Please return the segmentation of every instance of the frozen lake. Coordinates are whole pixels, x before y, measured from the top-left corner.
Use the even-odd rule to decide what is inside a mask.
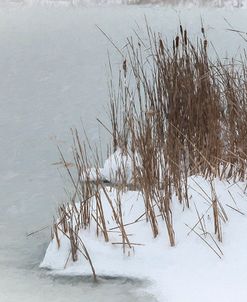
[[[222,58],[229,54],[235,56],[239,53],[239,49],[246,44],[237,34],[225,30],[230,26],[224,21],[224,17],[237,29],[246,30],[247,26],[246,10],[230,9],[219,9],[139,7],[82,7],[78,8],[68,7],[17,7],[1,6],[0,11],[0,164],[1,169],[0,180],[0,298],[0,302],[33,301],[51,301],[56,302],[75,301],[155,301],[155,298],[145,293],[148,282],[122,279],[116,280],[105,280],[96,285],[76,279],[52,278],[38,268],[50,238],[49,228],[32,236],[27,237],[28,233],[49,225],[56,212],[56,207],[59,202],[64,201],[63,183],[56,166],[51,164],[59,160],[56,144],[59,144],[65,152],[69,150],[71,141],[69,128],[74,127],[80,128],[82,121],[92,141],[98,144],[98,125],[95,117],[105,118],[104,110],[107,104],[107,49],[111,54],[113,66],[117,68],[121,61],[116,52],[95,25],[99,25],[120,47],[124,46],[124,38],[144,23],[145,15],[154,29],[166,34],[168,38],[174,35],[178,28],[179,18],[193,35],[200,34],[200,22],[202,17],[210,39],[215,45],[218,52]],[[102,139],[107,139],[106,134],[101,132]]]

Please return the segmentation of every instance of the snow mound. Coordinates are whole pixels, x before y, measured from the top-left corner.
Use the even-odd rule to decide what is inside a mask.
[[[223,242],[218,242],[214,233],[213,221],[214,219],[211,200],[211,183],[199,176],[193,176],[188,178],[188,188],[190,203],[190,208],[186,208],[178,202],[177,197],[173,195],[172,202],[173,223],[176,237],[176,246],[170,248],[165,221],[161,217],[157,217],[159,228],[159,235],[154,238],[149,224],[146,220],[143,198],[140,192],[132,191],[120,192],[114,188],[105,187],[100,190],[101,199],[109,238],[107,243],[104,238],[96,223],[91,223],[89,228],[80,230],[79,235],[89,254],[97,275],[123,276],[143,278],[153,280],[153,285],[148,290],[156,295],[159,301],[180,302],[203,301],[237,301],[242,302],[246,301],[247,293],[245,282],[247,278],[247,240],[245,234],[247,227],[246,215],[247,211],[245,184],[240,182],[214,180],[215,192],[219,203],[223,209],[227,218],[223,223]],[[61,243],[59,248],[55,237],[50,243],[40,267],[52,269],[55,273],[70,275],[86,275],[91,274],[91,268],[87,259],[79,252],[77,261],[73,262],[71,256],[69,242],[63,232],[57,232]],[[129,243],[122,236],[113,214],[113,207],[116,212],[121,204],[122,217]],[[109,166],[119,169],[114,156],[106,162],[103,172]],[[92,214],[95,210],[96,198],[91,199]],[[112,205],[108,202],[110,198]]]

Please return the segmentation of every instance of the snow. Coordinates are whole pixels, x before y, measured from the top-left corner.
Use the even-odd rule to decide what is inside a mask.
[[[213,212],[211,204],[211,182],[199,176],[190,176],[188,181],[190,208],[186,208],[180,204],[175,195],[173,196],[172,207],[176,243],[176,247],[170,247],[165,224],[161,217],[158,218],[159,228],[159,234],[157,238],[153,238],[150,225],[142,215],[145,211],[143,198],[141,193],[136,191],[119,192],[116,188],[108,187],[100,190],[101,198],[108,230],[114,229],[116,232],[109,232],[109,242],[105,242],[102,234],[96,237],[96,224],[91,223],[90,228],[86,230],[80,230],[79,236],[85,244],[93,263],[96,273],[100,276],[125,276],[150,280],[153,285],[147,288],[148,292],[154,294],[158,301],[181,302],[202,301],[225,301],[230,302],[237,301],[241,302],[246,301],[247,293],[245,282],[247,275],[247,259],[246,255],[247,241],[244,232],[247,228],[247,209],[245,183],[215,179],[213,182],[218,200],[225,210],[229,221],[222,223],[223,231],[223,243],[217,242],[213,226]],[[91,275],[91,268],[84,256],[80,255],[77,262],[73,262],[70,257],[68,262],[69,250],[69,242],[67,238],[59,249],[55,239],[50,243],[43,261],[40,267],[52,269],[54,274],[77,275]],[[111,207],[109,206],[108,197],[112,200],[116,210],[118,204],[118,194],[120,194],[124,225],[131,243],[135,243],[132,248],[125,247],[125,252],[122,244],[113,244],[122,242]],[[118,167],[117,163],[121,161],[122,153],[118,149],[105,163],[104,170]],[[207,233],[213,234],[204,236],[199,223],[196,210],[201,218],[204,214],[204,227]],[[95,201],[92,197],[92,206],[94,209]],[[60,239],[64,240],[64,235],[60,233]]]
[[[102,177],[110,182],[115,183],[119,182],[119,175],[124,175],[128,183],[130,182],[132,175],[131,170],[132,172],[132,162],[128,154],[124,154],[119,147],[109,158],[105,161],[103,169],[101,171]]]

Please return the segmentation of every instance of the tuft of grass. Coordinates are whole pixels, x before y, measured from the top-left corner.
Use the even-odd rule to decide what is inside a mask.
[[[112,185],[117,191],[117,197],[114,201],[100,173],[99,155],[94,153],[93,160],[89,160],[86,143],[82,143],[77,130],[72,130],[74,161],[73,165],[67,165],[60,148],[61,160],[70,178],[74,191],[69,204],[59,206],[58,219],[54,222],[53,236],[60,247],[59,232],[66,235],[71,243],[71,256],[73,261],[77,261],[77,253],[81,251],[89,262],[95,279],[96,274],[85,244],[81,242],[79,232],[90,227],[92,223],[96,223],[96,235],[104,238],[105,242],[110,242],[109,233],[115,230],[119,232],[122,242],[111,242],[122,245],[123,253],[130,252],[138,243],[131,243],[125,226],[132,224],[125,224],[122,208],[121,194],[127,190],[138,190],[143,198],[145,213],[135,220],[133,224],[145,219],[149,225],[154,238],[160,235],[160,216],[166,225],[169,242],[172,247],[176,244],[172,208],[172,197],[174,193],[183,207],[191,207],[188,192],[188,176],[199,175],[209,180],[211,187],[211,197],[204,193],[202,188],[197,189],[204,194],[209,206],[207,213],[212,210],[214,235],[210,234],[206,229],[204,220],[205,212],[201,217],[196,207],[198,221],[190,231],[196,233],[220,258],[223,254],[214,238],[223,241],[223,225],[228,219],[225,210],[218,200],[214,186],[214,178],[240,180],[246,180],[247,146],[246,136],[247,130],[247,86],[246,59],[244,55],[240,64],[236,65],[233,60],[221,62],[219,58],[211,62],[208,53],[208,43],[203,25],[201,31],[201,36],[196,43],[192,43],[188,32],[180,25],[179,34],[174,37],[171,48],[160,35],[153,32],[147,24],[147,37],[144,42],[138,35],[127,39],[125,53],[121,52],[122,64],[120,68],[117,88],[115,90],[112,78],[109,85],[110,93],[109,112],[111,129],[99,122],[112,136],[112,151],[120,150],[124,157],[131,160],[131,171],[127,171],[124,162],[120,162],[119,167],[115,173]],[[114,229],[109,229],[105,217],[102,196],[106,199],[116,225]],[[206,240],[207,235],[213,240],[214,248]],[[91,176],[91,167],[95,168],[94,181]],[[201,236],[195,229],[199,225],[203,233]]]

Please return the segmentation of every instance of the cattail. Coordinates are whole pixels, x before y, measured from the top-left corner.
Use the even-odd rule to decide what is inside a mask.
[[[181,24],[180,26],[180,31],[182,38],[183,36],[183,28]]]
[[[184,41],[186,47],[188,43],[187,38],[187,30],[184,30]]]
[[[162,40],[160,38],[159,43],[159,48],[162,55],[164,55],[164,45]]]
[[[126,58],[123,62],[123,66],[124,74],[126,77],[127,69],[127,61]]]
[[[179,46],[179,36],[176,36],[176,38],[175,42],[176,40],[175,45],[177,49]]]

